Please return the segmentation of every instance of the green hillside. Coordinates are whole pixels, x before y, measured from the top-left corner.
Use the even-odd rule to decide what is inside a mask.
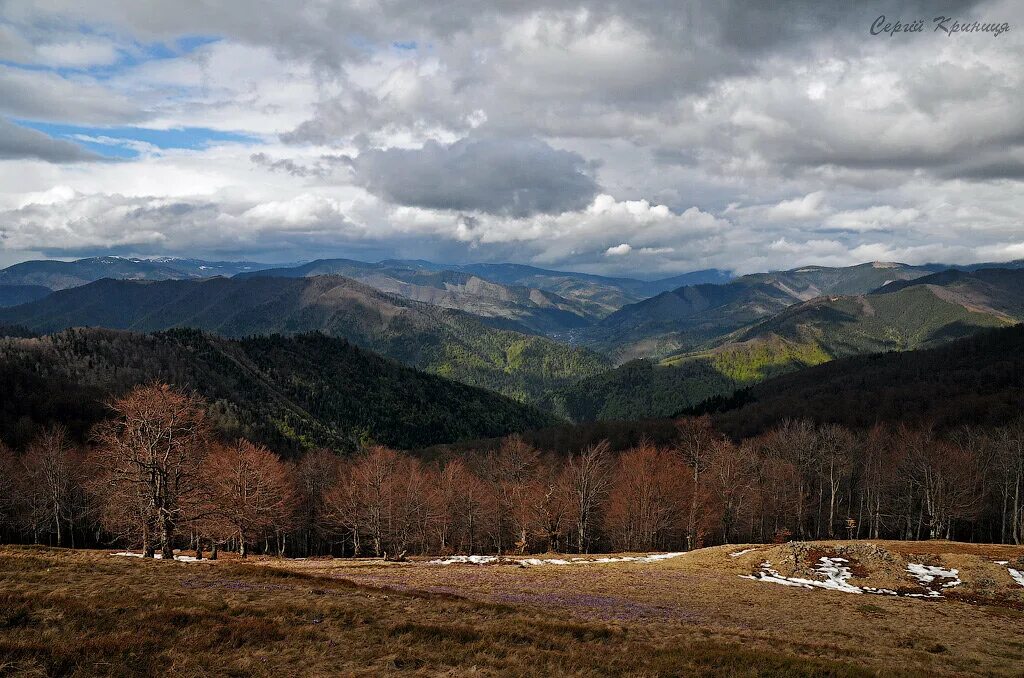
[[[894,263],[874,262],[850,267],[836,268],[813,266],[785,271],[751,274],[722,285],[705,284],[685,286],[624,307],[580,334],[582,343],[622,360],[645,357],[660,358],[677,353],[704,350],[720,344],[732,333],[750,324],[776,315],[792,305],[825,295],[868,293],[889,283],[926,276],[931,269]]]
[[[609,372],[552,392],[544,403],[555,412],[573,421],[666,416],[693,407],[708,398],[726,396],[736,390],[780,375],[848,356],[934,347],[991,328],[1004,327],[1024,318],[1024,271],[979,271],[971,273],[939,274],[866,295],[822,297],[788,307],[770,319],[755,323],[730,334],[723,343],[711,349],[674,355],[658,363],[651,361],[629,362]]]

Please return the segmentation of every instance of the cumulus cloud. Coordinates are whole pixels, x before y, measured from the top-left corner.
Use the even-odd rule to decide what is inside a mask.
[[[674,272],[712,266],[747,271],[820,263],[842,265],[874,258],[958,262],[1020,256],[1024,166],[1024,34],[871,37],[867,29],[878,14],[928,19],[937,13],[1023,25],[1024,6],[1012,0],[906,0],[897,7],[873,3],[622,0],[495,2],[298,3],[255,0],[246,4],[147,0],[7,0],[0,9],[0,116],[96,127],[79,138],[140,153],[127,162],[77,164],[79,146],[1,126],[0,249],[64,254],[112,245],[140,254],[215,251],[296,259],[324,254],[438,257],[443,260],[510,260],[614,274]],[[196,127],[244,134],[243,140],[172,150],[117,137],[123,125],[170,131]]]
[[[555,149],[538,139],[505,139],[485,138],[460,140],[450,145],[428,142],[418,149],[373,149],[362,152],[353,162],[355,182],[374,194],[397,204],[442,210],[475,211],[518,217],[575,210],[587,206],[599,189],[585,158],[574,153]]]

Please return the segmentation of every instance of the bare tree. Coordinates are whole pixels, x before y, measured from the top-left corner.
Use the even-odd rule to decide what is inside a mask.
[[[419,539],[424,532],[422,518],[425,510],[426,476],[418,460],[385,447],[377,446],[368,449],[343,470],[338,480],[325,496],[329,520],[336,526],[351,535],[355,551],[359,552],[361,536],[366,536],[372,545],[373,553],[378,556],[395,555],[405,551],[412,540]]]
[[[994,444],[996,448],[996,463],[1000,476],[1001,511],[1000,530],[1003,541],[1012,541],[1015,545],[1024,542],[1024,419],[1019,419],[1008,426],[998,429],[994,434]]]
[[[806,537],[807,531],[806,505],[816,459],[816,437],[814,427],[808,420],[786,420],[781,425],[770,431],[764,437],[763,446],[768,454],[787,461],[797,470],[796,518],[797,534],[802,538]]]
[[[575,522],[576,544],[579,553],[589,552],[590,545],[593,540],[593,531],[598,512],[608,493],[611,485],[611,470],[610,447],[607,441],[587,447],[582,453],[571,455],[565,465],[563,472],[564,480],[571,506],[570,513]]]
[[[58,425],[42,432],[30,445],[21,459],[23,496],[29,520],[38,536],[39,526],[49,525],[52,529],[58,546],[64,545],[66,535],[70,533],[73,547],[73,525],[75,514],[75,504],[80,497],[78,485],[78,460],[64,428]]]
[[[273,453],[264,447],[245,440],[239,440],[231,445],[217,447],[205,460],[202,470],[211,503],[210,512],[231,527],[239,542],[239,553],[243,559],[247,556],[247,546],[253,539],[287,523],[294,510],[295,489],[285,464]]]
[[[846,483],[852,467],[852,456],[857,442],[852,433],[840,426],[833,424],[825,424],[818,427],[816,438],[818,450],[819,474],[826,486],[829,494],[829,503],[827,527],[827,536],[834,539],[835,531],[836,514],[840,498],[840,490]]]
[[[529,547],[529,525],[531,517],[532,490],[531,483],[539,463],[539,452],[517,435],[503,440],[500,449],[486,457],[483,467],[484,476],[492,488],[494,513],[496,517],[494,539],[497,552],[502,552],[507,544],[505,539],[506,527],[511,533],[511,542],[519,552],[525,552]]]
[[[564,536],[570,523],[569,518],[572,508],[568,496],[568,490],[562,464],[551,456],[542,456],[527,494],[532,498],[532,514],[529,530],[533,537],[533,542],[538,549],[543,549],[548,552],[561,550]]]
[[[471,555],[477,552],[481,544],[482,536],[490,530],[493,516],[490,510],[490,493],[487,485],[474,474],[463,460],[457,458],[448,462],[436,476],[430,487],[429,497],[436,541],[442,553],[465,549]]]
[[[714,429],[709,415],[700,417],[680,419],[676,424],[678,440],[677,449],[683,461],[691,470],[695,491],[691,493],[687,538],[687,549],[696,548],[699,542],[698,528],[701,499],[706,494],[696,490],[701,487],[701,477],[707,468],[716,445],[721,437]]]
[[[749,493],[752,474],[752,466],[751,462],[754,457],[749,442],[740,447],[726,439],[721,439],[714,445],[709,462],[707,475],[710,479],[710,486],[719,503],[724,541],[728,544],[734,540],[736,528]]]
[[[927,524],[929,538],[951,538],[954,520],[972,515],[976,511],[980,495],[979,489],[980,477],[971,451],[937,439],[929,429],[912,429],[901,425],[896,434],[898,443],[905,453],[903,470],[920,493],[922,501],[922,522]]]
[[[336,453],[326,449],[317,449],[303,455],[296,466],[295,473],[299,495],[296,517],[306,554],[318,553],[320,546],[326,538],[325,519],[327,510],[325,499],[328,491],[336,483],[342,468],[341,458]]]
[[[623,550],[651,550],[674,542],[684,530],[690,502],[689,495],[692,491],[690,471],[673,451],[662,449],[646,442],[620,455],[609,497],[606,522],[614,545]]]
[[[116,516],[116,520],[134,519],[139,521],[137,532],[142,535],[145,550],[150,553],[157,534],[163,558],[171,560],[178,526],[189,518],[189,509],[195,507],[200,498],[201,480],[200,469],[210,447],[210,429],[205,416],[204,403],[198,396],[161,384],[151,384],[134,388],[129,394],[110,403],[114,417],[97,425],[94,431],[97,467],[102,470],[104,495],[116,509],[105,514]]]

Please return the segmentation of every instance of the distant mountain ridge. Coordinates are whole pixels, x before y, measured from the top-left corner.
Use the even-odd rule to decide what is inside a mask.
[[[188,326],[232,337],[279,333],[289,335],[315,331],[347,339],[355,344],[413,366],[473,385],[482,386],[521,400],[537,399],[545,390],[603,371],[609,365],[601,355],[539,337],[500,329],[470,314],[403,299],[341,276],[290,278],[256,276],[241,278],[214,278],[205,280],[125,281],[105,279],[80,287],[60,291],[36,302],[0,311],[0,325],[19,325],[38,332],[53,332],[72,327],[95,326],[145,332]]]
[[[213,277],[219,275],[229,276],[258,269],[268,265],[251,262],[216,262],[168,257],[147,259],[105,256],[75,260],[70,262],[47,260],[22,262],[0,270],[0,285],[33,285],[58,290],[84,285],[104,278],[138,280],[170,280]]]
[[[240,275],[249,277],[256,276],[304,277],[319,275],[344,275],[378,288],[421,300],[428,295],[422,291],[403,291],[394,281],[422,287],[439,287],[437,281],[444,277],[451,279],[462,273],[507,288],[504,292],[494,289],[481,294],[479,289],[467,296],[447,300],[447,306],[472,312],[473,296],[492,301],[502,296],[509,297],[526,295],[532,298],[539,291],[546,300],[540,307],[555,306],[574,315],[576,319],[564,317],[562,324],[532,320],[532,310],[537,304],[519,301],[519,311],[507,305],[487,310],[495,316],[519,320],[532,329],[547,332],[581,327],[626,305],[684,284],[728,282],[732,275],[718,270],[698,271],[660,280],[648,281],[580,273],[555,271],[519,264],[489,264],[443,265],[420,260],[387,260],[371,263],[347,259],[323,259],[292,267],[273,268]]]
[[[692,351],[713,346],[735,331],[749,324],[772,316],[795,304],[828,294],[860,294],[869,292],[894,281],[913,279],[931,274],[931,269],[890,262],[872,262],[845,268],[807,266],[790,270],[745,275],[723,285],[694,285],[681,287],[620,309],[581,334],[581,343],[614,356],[621,361],[640,357],[661,357],[684,351]]]
[[[271,277],[301,278],[322,275],[341,275],[361,282],[380,291],[445,308],[460,310],[486,318],[506,319],[508,328],[533,333],[551,335],[587,325],[595,319],[584,305],[540,289],[497,283],[468,272],[435,267],[408,265],[403,262],[380,262],[376,264],[340,259],[315,261],[300,266],[239,274],[238,278]]]

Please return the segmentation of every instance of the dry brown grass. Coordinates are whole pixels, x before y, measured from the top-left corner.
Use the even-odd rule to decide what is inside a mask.
[[[0,675],[151,675],[172,671],[179,675],[374,675],[397,673],[424,675],[729,675],[1019,674],[1024,662],[1024,613],[998,602],[927,601],[794,589],[741,579],[773,546],[733,559],[734,547],[703,550],[658,563],[522,567],[510,566],[445,566],[336,560],[175,563],[111,557],[105,552],[74,552],[33,548],[0,548]],[[991,558],[954,545],[939,548],[929,543],[927,552],[938,558]],[[1008,560],[1024,556],[1024,549],[1003,552]],[[881,543],[897,554],[904,547]],[[842,542],[819,545],[831,550]]]

